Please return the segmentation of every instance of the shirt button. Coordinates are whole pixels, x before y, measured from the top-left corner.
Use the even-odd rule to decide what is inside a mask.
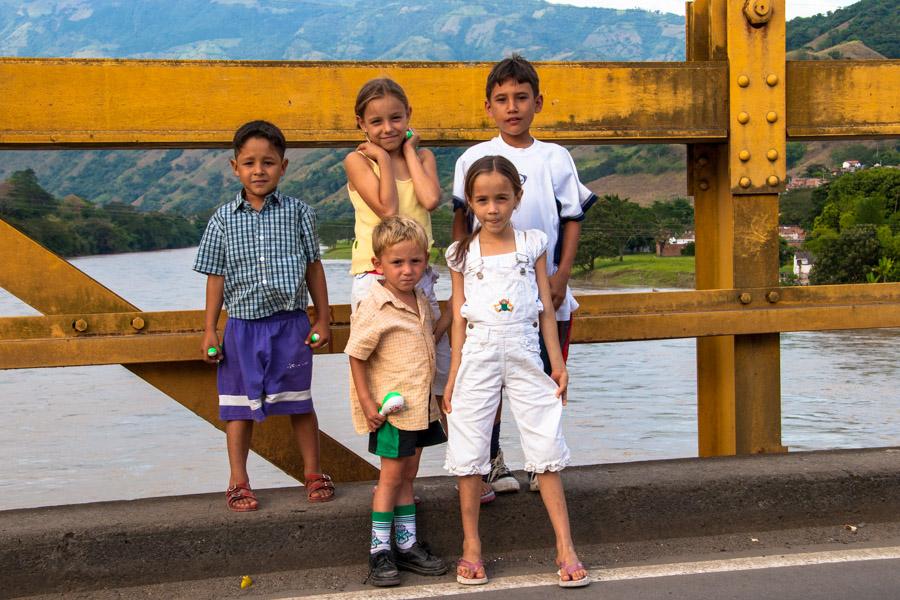
[[[264,236],[262,235],[260,235],[259,238],[261,241],[264,240]]]
[[[537,328],[538,326],[538,322],[533,322],[532,325],[533,327]]]
[[[260,256],[259,260],[262,262],[266,261],[264,256]]]
[[[474,327],[475,326],[471,323],[469,323],[468,326],[469,329],[473,329]]]
[[[266,280],[262,280],[261,282],[264,286],[265,284],[266,286],[267,282]]]

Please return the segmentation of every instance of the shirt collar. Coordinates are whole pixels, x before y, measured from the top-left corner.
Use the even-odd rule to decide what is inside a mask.
[[[232,204],[232,211],[236,212],[239,210],[252,210],[252,207],[248,201],[246,201],[243,194],[243,189],[237,192],[235,199]],[[281,203],[283,194],[277,189],[265,197],[264,207],[270,204],[277,205]]]
[[[390,303],[400,309],[413,312],[410,307],[379,282],[378,282],[370,288],[370,293],[376,301],[379,308],[383,307],[385,304]],[[416,289],[414,291],[420,314],[422,309],[422,304],[420,300],[420,290]]]

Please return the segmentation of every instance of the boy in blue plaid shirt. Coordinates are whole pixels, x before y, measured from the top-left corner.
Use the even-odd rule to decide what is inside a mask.
[[[304,464],[308,501],[325,502],[334,498],[334,484],[319,468],[319,431],[311,396],[312,350],[328,343],[330,336],[327,286],[320,255],[314,210],[303,202],[278,192],[277,185],[287,166],[285,137],[277,127],[265,121],[254,121],[239,127],[233,139],[234,157],[230,164],[243,187],[234,200],[220,207],[211,218],[202,239],[193,269],[207,275],[205,331],[202,350],[205,361],[218,364],[217,380],[220,403],[220,418],[225,421],[230,477],[226,498],[229,509],[240,512],[257,510],[258,502],[250,487],[246,465],[254,422],[272,415],[289,415]],[[218,338],[216,324],[224,302],[229,315],[221,345]],[[316,309],[317,321],[311,325],[306,312],[310,295]]]

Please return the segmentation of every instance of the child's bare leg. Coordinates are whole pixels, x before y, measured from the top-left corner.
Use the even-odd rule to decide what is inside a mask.
[[[413,504],[411,491],[408,498],[402,498],[401,493],[404,483],[404,470],[410,457],[396,459],[381,457],[381,468],[378,483],[373,496],[373,512],[393,512],[396,505],[401,504]]]
[[[462,559],[472,563],[477,563],[482,557],[479,529],[480,498],[482,491],[482,480],[480,475],[471,475],[458,478],[461,515],[464,536],[463,545]],[[463,566],[458,566],[458,574],[468,578],[485,578],[484,569],[480,568],[475,572]]]
[[[414,481],[417,475],[422,452],[422,448],[417,448],[414,455],[404,459],[402,475],[402,483],[396,501],[396,505],[406,505],[414,503],[414,491],[413,487]]]
[[[317,414],[313,411],[309,413],[291,415],[291,421],[293,430],[304,465],[304,474],[306,475],[322,473],[320,465],[320,446]],[[333,495],[333,489],[323,488],[311,493],[313,498],[325,498]]]
[[[229,487],[239,484],[249,484],[249,476],[247,472],[247,461],[253,429],[253,420],[232,420],[225,423],[226,441],[230,470]],[[235,508],[251,508],[257,506],[257,501],[249,498],[242,498],[234,502]]]
[[[537,474],[540,484],[540,493],[549,517],[556,537],[557,559],[557,565],[573,565],[579,562],[572,539],[566,501],[560,475],[556,472],[547,472]],[[563,580],[576,580],[584,578],[587,574],[586,570],[580,569],[570,575],[564,572],[560,575]]]

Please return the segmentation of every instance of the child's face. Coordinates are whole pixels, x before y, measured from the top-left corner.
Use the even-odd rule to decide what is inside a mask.
[[[373,257],[373,265],[383,273],[385,286],[396,294],[411,292],[422,276],[427,265],[427,255],[424,249],[417,242],[410,240],[405,240],[384,249],[380,257]]]
[[[499,234],[509,225],[513,212],[518,205],[520,196],[516,194],[509,179],[497,171],[479,174],[473,182],[472,194],[469,200],[469,206],[480,223],[483,230],[495,234]]]
[[[543,99],[541,95],[535,96],[531,84],[518,82],[514,79],[509,79],[495,86],[485,104],[486,112],[494,121],[502,133],[514,138],[527,135],[535,115],[541,111]]]
[[[266,138],[252,137],[246,141],[235,158],[230,161],[234,172],[242,184],[247,195],[251,195],[256,198],[264,198],[275,190],[286,169],[288,161],[280,156],[276,148]]]
[[[406,107],[401,100],[390,94],[381,98],[374,99],[367,104],[362,118],[357,117],[357,122],[369,141],[381,147],[389,152],[398,149],[406,139],[406,132],[409,127],[409,119],[412,111]]]

